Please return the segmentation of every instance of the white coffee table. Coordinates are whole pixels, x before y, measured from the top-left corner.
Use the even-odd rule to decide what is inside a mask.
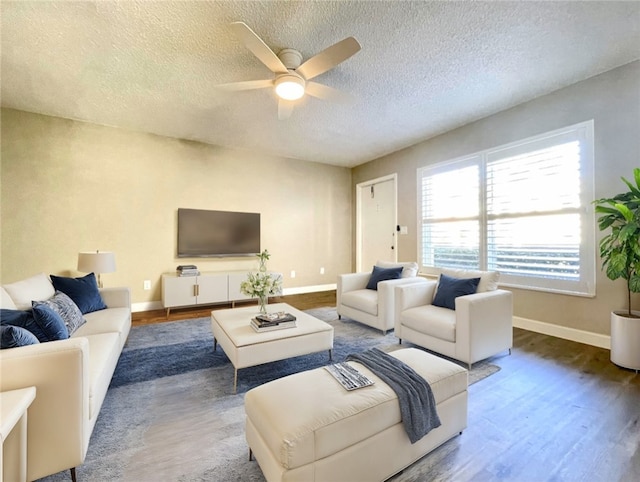
[[[297,327],[258,333],[250,325],[251,318],[258,314],[258,306],[253,306],[233,309],[215,310],[211,312],[211,322],[214,340],[214,351],[219,343],[234,367],[234,394],[237,388],[237,374],[239,369],[317,352],[328,350],[330,361],[332,357],[333,339],[334,330],[332,326],[285,303],[269,304],[267,308],[268,313],[282,311],[293,314],[297,319]]]

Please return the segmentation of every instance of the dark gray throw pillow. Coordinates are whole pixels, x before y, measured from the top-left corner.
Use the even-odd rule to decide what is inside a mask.
[[[6,349],[30,345],[39,343],[38,339],[34,334],[27,330],[18,326],[10,325],[0,325],[0,349]]]
[[[367,285],[366,289],[377,290],[377,284],[381,281],[383,281],[395,279],[399,279],[401,276],[403,268],[402,266],[398,267],[384,269],[374,265],[373,270]]]
[[[51,280],[55,290],[62,292],[71,298],[83,314],[89,313],[107,308],[99,292],[97,281],[94,272],[82,277],[76,278],[62,277],[50,275]]]
[[[432,303],[435,306],[451,309],[455,311],[455,298],[462,296],[476,293],[480,278],[468,278],[462,279],[454,278],[441,274],[436,294]]]

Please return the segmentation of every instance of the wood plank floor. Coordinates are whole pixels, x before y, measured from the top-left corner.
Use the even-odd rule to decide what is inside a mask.
[[[501,371],[469,387],[468,429],[390,480],[396,482],[419,481],[603,481],[640,481],[640,375],[611,364],[607,350],[515,328],[513,355],[506,354],[491,358],[492,362],[501,367]],[[299,309],[335,305],[335,291],[274,298],[269,302],[286,302]],[[228,308],[228,304],[195,309],[174,310],[168,320],[209,316],[211,309]],[[134,325],[167,321],[165,311],[134,313]]]

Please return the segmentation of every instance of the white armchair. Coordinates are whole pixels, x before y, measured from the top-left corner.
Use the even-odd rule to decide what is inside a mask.
[[[476,293],[455,297],[455,310],[432,305],[439,283],[432,280],[425,283],[395,287],[395,334],[400,340],[400,344],[404,340],[454,359],[468,363],[469,367],[474,363],[507,350],[511,351],[513,337],[512,316],[512,292],[505,290],[497,289],[498,272],[451,270],[443,269],[442,273],[453,278],[481,278]]]
[[[338,275],[337,286],[337,312],[340,318],[344,316],[367,325],[381,330],[383,334],[395,327],[394,312],[395,286],[419,283],[427,283],[426,279],[417,276],[418,266],[416,262],[400,263],[394,263],[377,261],[376,266],[384,269],[402,267],[401,278],[377,282],[377,289],[366,289],[372,274],[368,272],[344,274]]]

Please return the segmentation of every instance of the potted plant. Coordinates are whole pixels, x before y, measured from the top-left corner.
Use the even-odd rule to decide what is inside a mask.
[[[611,313],[611,360],[618,365],[636,370],[640,370],[640,317],[631,310],[631,293],[640,293],[640,168],[634,168],[634,183],[622,177],[623,182],[628,186],[628,191],[618,194],[611,198],[604,198],[594,201],[596,213],[601,215],[598,220],[599,230],[609,232],[600,240],[599,248],[603,268],[610,280],[626,279],[627,293],[627,309],[623,311],[615,311]]]

